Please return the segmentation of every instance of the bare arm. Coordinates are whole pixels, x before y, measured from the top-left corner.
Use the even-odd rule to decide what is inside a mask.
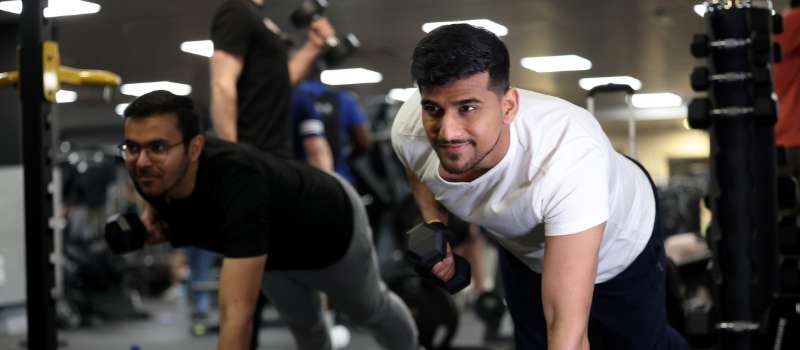
[[[261,287],[262,278],[267,255],[249,258],[224,258],[222,266],[219,285],[220,331],[217,350],[247,350],[250,346],[249,342],[252,330],[252,315]]]
[[[425,222],[438,221],[445,223],[447,222],[447,212],[436,200],[434,194],[419,180],[415,174],[408,169],[406,169],[406,175],[418,206]]]
[[[237,88],[236,84],[243,66],[243,61],[242,57],[220,50],[215,50],[210,60],[211,94],[211,119],[215,131],[219,138],[233,142],[237,142],[237,131],[236,127],[237,115]]]
[[[303,145],[307,158],[309,164],[321,170],[332,172],[334,162],[330,146],[327,140],[324,136],[311,136],[303,138]]]
[[[335,34],[334,30],[327,18],[323,17],[313,22],[310,27],[308,33],[308,39],[301,49],[291,58],[288,64],[289,75],[292,86],[295,86],[306,77],[317,57],[322,51],[326,44],[325,43],[327,39]]]
[[[147,235],[145,239],[145,244],[154,245],[167,242],[167,234],[168,226],[165,222],[160,220],[156,211],[149,203],[145,201],[143,210],[140,218],[147,232]]]
[[[542,278],[542,303],[547,324],[548,350],[588,350],[588,322],[597,268],[597,260],[600,244],[605,226],[605,222],[594,227],[578,233],[564,236],[545,236],[545,251]]]
[[[349,129],[350,138],[353,140],[353,149],[351,155],[353,157],[366,153],[368,151],[371,144],[371,138],[368,130],[366,124],[362,123],[355,126]]]

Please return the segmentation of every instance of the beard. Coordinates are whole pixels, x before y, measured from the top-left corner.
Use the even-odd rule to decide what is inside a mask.
[[[179,168],[173,181],[168,182],[167,172],[159,171],[153,167],[141,168],[137,168],[128,171],[133,180],[136,189],[143,197],[150,198],[166,197],[174,188],[179,185],[188,172],[190,161],[187,159],[183,159]],[[141,177],[149,177],[150,185],[146,187],[142,185]],[[153,186],[160,183],[160,186]]]

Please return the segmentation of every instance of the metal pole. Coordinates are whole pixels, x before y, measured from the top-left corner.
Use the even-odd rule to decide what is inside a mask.
[[[26,302],[28,322],[28,348],[39,350],[55,350],[57,346],[57,335],[55,317],[55,305],[52,294],[54,271],[49,258],[53,248],[52,233],[48,225],[49,215],[52,211],[51,197],[47,190],[51,175],[49,155],[49,123],[47,119],[47,105],[44,101],[42,49],[43,27],[42,0],[24,0],[20,23],[20,94],[22,110],[22,135],[24,176],[26,247]]]

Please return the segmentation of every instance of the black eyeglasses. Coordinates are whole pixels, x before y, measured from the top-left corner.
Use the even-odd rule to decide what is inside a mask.
[[[173,144],[169,144],[168,141],[162,140],[158,140],[142,145],[132,142],[125,142],[117,146],[121,157],[125,160],[129,160],[138,157],[143,150],[147,153],[150,160],[154,162],[159,162],[165,160],[169,150],[179,145],[184,143],[184,140]]]

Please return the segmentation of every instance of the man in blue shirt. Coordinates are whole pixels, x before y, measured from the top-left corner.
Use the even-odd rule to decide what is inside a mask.
[[[343,91],[336,91],[317,81],[303,81],[295,90],[292,99],[292,110],[295,140],[295,158],[306,160],[312,165],[323,170],[334,171],[352,183],[353,177],[348,162],[349,157],[363,153],[369,148],[370,141],[365,116],[355,97],[351,94]]]

